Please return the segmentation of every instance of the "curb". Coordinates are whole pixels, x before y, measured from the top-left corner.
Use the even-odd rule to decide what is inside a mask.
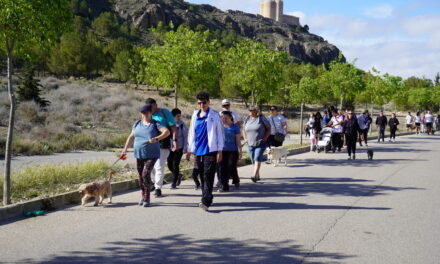
[[[80,203],[81,199],[81,195],[76,191],[73,191],[46,198],[42,198],[6,206],[0,207],[0,222],[12,218],[22,216],[24,212],[43,210],[47,211],[56,210],[56,208],[66,205],[76,205]],[[138,189],[138,179],[132,179],[119,182],[111,183],[113,194],[135,189]],[[307,146],[305,147],[297,148],[288,150],[288,156],[309,152],[311,147]],[[239,167],[245,166],[250,164],[248,160],[244,160],[239,163]],[[402,133],[395,136],[413,135],[415,133]],[[182,170],[182,174],[191,173],[191,169]],[[173,175],[169,173],[165,175],[165,179]],[[371,137],[371,140],[377,139],[377,137]]]

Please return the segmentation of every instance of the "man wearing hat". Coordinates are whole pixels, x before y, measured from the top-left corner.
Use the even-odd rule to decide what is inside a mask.
[[[233,120],[234,124],[236,124],[239,128],[241,124],[241,121],[239,115],[237,113],[230,110],[231,106],[231,101],[228,99],[224,99],[222,102],[222,112],[224,111],[228,111],[232,113]]]

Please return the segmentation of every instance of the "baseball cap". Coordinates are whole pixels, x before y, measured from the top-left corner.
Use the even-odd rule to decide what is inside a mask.
[[[229,99],[225,99],[222,101],[222,105],[231,105],[231,101]]]
[[[140,107],[139,111],[142,113],[147,112],[151,112],[152,110],[152,109],[151,105],[145,105],[141,107]]]

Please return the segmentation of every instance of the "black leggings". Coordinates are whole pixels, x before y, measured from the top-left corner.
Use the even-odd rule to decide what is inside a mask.
[[[180,164],[183,154],[183,149],[179,149],[175,151],[171,151],[167,159],[167,164],[169,169],[173,174],[173,184],[175,185],[177,183],[178,177],[180,173]]]
[[[351,156],[351,154],[355,155],[356,151],[357,136],[346,136],[347,150],[349,156]]]
[[[223,188],[223,190],[228,191],[229,189],[229,179],[233,178],[233,183],[239,183],[240,181],[236,172],[237,170],[238,155],[239,155],[238,151],[223,151],[222,156],[222,161],[220,165],[220,176]]]
[[[396,133],[397,129],[393,128],[395,129],[391,128],[390,131],[390,139],[395,139],[396,135]]]
[[[151,179],[151,173],[157,160],[158,159],[137,159],[137,168],[139,176],[139,183],[141,191],[142,196],[142,200],[149,200],[150,198],[150,188],[155,185],[154,184]]]
[[[339,133],[333,133],[332,138],[333,151],[335,151],[337,149],[340,151],[343,145],[343,140],[342,138],[343,134]]]
[[[365,144],[367,145],[368,143],[368,131],[369,129],[367,128],[360,131],[362,132],[359,135],[359,141],[360,145],[362,144],[361,137],[363,136]]]

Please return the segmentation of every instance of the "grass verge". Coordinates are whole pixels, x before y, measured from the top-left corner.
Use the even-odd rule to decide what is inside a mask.
[[[65,192],[76,190],[80,184],[89,182],[107,177],[107,173],[110,169],[110,165],[102,160],[97,162],[90,162],[78,164],[62,165],[46,165],[35,167],[28,167],[11,175],[11,186],[12,202],[15,203],[39,197],[46,197]],[[117,181],[127,179],[131,179],[135,175],[128,171],[125,171],[121,168],[117,168],[117,173],[112,181]],[[0,202],[2,202],[3,193],[4,175],[0,173]]]

